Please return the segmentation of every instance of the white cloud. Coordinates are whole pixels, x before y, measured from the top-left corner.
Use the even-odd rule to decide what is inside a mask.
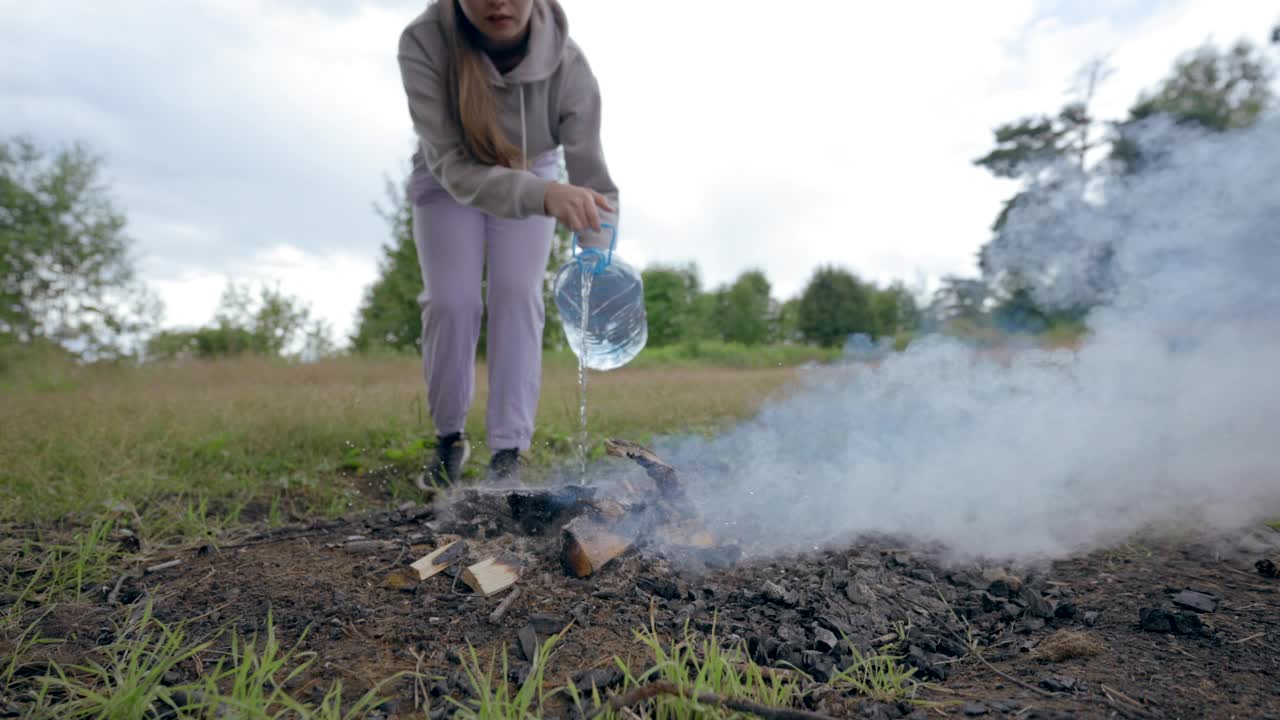
[[[585,49],[604,89],[606,152],[624,199],[620,253],[635,263],[697,261],[708,285],[726,281],[748,267],[764,267],[780,296],[796,293],[818,263],[839,263],[882,281],[974,271],[974,255],[1010,186],[970,164],[989,147],[991,127],[1024,114],[1055,111],[1080,64],[1107,51],[1116,70],[1098,98],[1101,116],[1117,117],[1138,92],[1165,75],[1175,55],[1209,38],[1226,43],[1244,34],[1262,43],[1276,13],[1249,0],[1109,1],[1091,4],[996,0],[976,6],[956,3],[738,2],[563,0],[574,36]],[[388,229],[371,207],[383,198],[383,177],[406,171],[411,133],[395,60],[398,31],[425,5],[419,1],[299,3],[292,0],[195,0],[183,3],[0,0],[0,133],[30,131],[51,142],[83,137],[107,155],[110,176],[173,324],[206,321],[226,277],[278,277],[342,331],[348,328],[364,284],[371,280]]]
[[[256,292],[259,287],[276,287],[286,294],[304,299],[311,307],[313,317],[326,319],[331,325],[336,340],[343,341],[352,330],[355,312],[366,286],[376,279],[376,262],[372,257],[344,252],[322,254],[310,253],[291,245],[276,245],[235,261],[226,272],[215,272],[199,266],[152,262],[143,264],[143,272],[154,278],[150,283],[165,302],[166,320],[173,326],[193,327],[208,323],[213,317],[223,290],[232,282],[249,286]]]

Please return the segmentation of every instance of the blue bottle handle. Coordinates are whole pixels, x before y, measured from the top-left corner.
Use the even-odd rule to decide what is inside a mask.
[[[607,254],[596,248],[579,248],[579,233],[574,232],[571,238],[572,252],[572,257],[578,264],[581,272],[584,258],[591,257],[597,258],[592,270],[593,275],[601,275],[611,262],[614,250],[616,246],[617,230],[615,226],[609,223],[601,223],[601,228],[607,228],[611,230],[611,239]]]

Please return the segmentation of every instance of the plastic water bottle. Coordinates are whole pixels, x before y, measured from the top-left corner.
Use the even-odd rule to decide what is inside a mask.
[[[569,346],[586,368],[605,371],[621,367],[635,358],[647,343],[647,323],[641,274],[614,255],[617,232],[613,225],[603,224],[612,234],[609,249],[579,248],[577,233],[573,237],[573,258],[560,269],[555,280],[555,301]]]

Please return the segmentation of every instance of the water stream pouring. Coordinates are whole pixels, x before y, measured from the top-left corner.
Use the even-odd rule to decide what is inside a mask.
[[[572,237],[573,259],[560,269],[555,282],[555,301],[568,343],[579,360],[579,423],[578,457],[581,471],[585,477],[588,445],[587,420],[587,369],[611,370],[626,364],[638,354],[647,341],[647,325],[641,276],[627,264],[615,258],[616,228],[608,224],[602,224],[612,232],[608,252],[593,248],[579,248],[577,232]]]

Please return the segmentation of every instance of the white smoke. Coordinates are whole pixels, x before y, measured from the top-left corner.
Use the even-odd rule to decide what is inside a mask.
[[[875,368],[863,365],[812,370],[798,390],[718,438],[665,438],[654,448],[681,471],[700,510],[720,535],[759,553],[815,545],[864,533],[887,533],[942,543],[957,554],[1009,559],[1058,556],[1115,541],[1145,526],[1166,522],[1228,530],[1280,511],[1280,122],[1273,117],[1250,129],[1221,134],[1195,134],[1163,128],[1148,151],[1168,150],[1153,169],[1090,190],[1099,200],[1032,203],[1011,218],[1010,256],[1023,263],[1035,252],[1052,277],[1051,295],[1061,300],[1096,292],[1096,278],[1080,254],[1114,250],[1115,284],[1106,305],[1089,314],[1090,337],[1078,351],[1023,351],[1004,365],[946,337],[926,338]]]

